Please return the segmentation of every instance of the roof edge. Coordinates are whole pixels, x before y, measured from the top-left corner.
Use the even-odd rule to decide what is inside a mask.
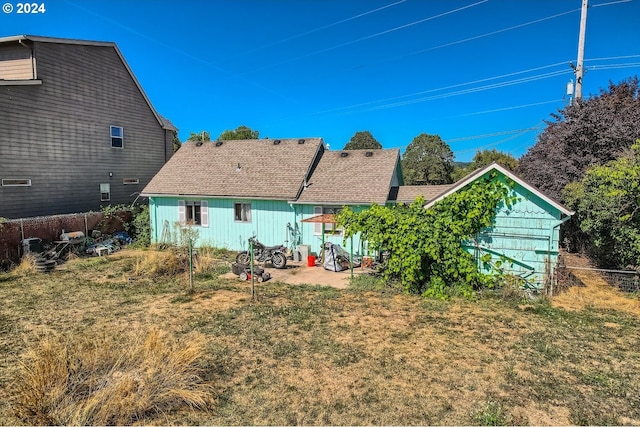
[[[164,119],[156,110],[127,62],[119,48],[115,42],[99,41],[95,41],[75,39],[49,37],[29,35],[15,35],[17,36],[0,37],[0,43],[28,40],[29,41],[48,43],[55,43],[77,45],[97,46],[104,47],[113,47],[134,82],[162,129],[169,130],[177,130],[173,124],[167,124],[168,119]]]
[[[568,216],[572,216],[576,213],[568,209],[548,196],[507,169],[495,162],[494,162],[489,165],[472,172],[456,183],[449,189],[436,197],[425,205],[426,209],[432,206],[437,202],[443,199],[449,195],[457,191],[486,173],[492,170],[496,170],[500,172],[504,175],[513,180],[545,201],[563,213]]]
[[[97,41],[77,39],[61,38],[41,36],[32,35],[28,35],[19,35],[3,37],[0,37],[0,43],[7,42],[27,40],[32,41],[53,43],[70,44],[81,45],[104,46],[116,46],[115,42],[101,41]]]

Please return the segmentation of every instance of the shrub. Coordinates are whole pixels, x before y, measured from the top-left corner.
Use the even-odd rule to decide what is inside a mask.
[[[23,356],[13,386],[16,393],[12,406],[15,415],[25,423],[43,425],[125,425],[186,406],[204,408],[211,402],[211,387],[201,382],[196,362],[205,356],[205,338],[201,335],[193,335],[181,342],[173,340],[156,330],[152,330],[142,339],[131,336],[97,340],[86,338],[47,338],[28,349]]]

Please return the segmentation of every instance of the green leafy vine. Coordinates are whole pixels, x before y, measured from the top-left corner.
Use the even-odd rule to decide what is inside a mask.
[[[338,216],[338,225],[345,229],[345,239],[357,233],[378,248],[390,251],[387,267],[384,271],[385,278],[399,278],[406,291],[428,297],[447,298],[457,294],[471,299],[479,287],[493,287],[496,277],[479,272],[474,257],[463,249],[462,242],[474,236],[482,229],[492,225],[497,209],[503,204],[509,207],[517,200],[511,192],[513,182],[499,178],[497,172],[491,172],[436,203],[428,209],[424,209],[425,199],[419,198],[410,205],[383,206],[373,205],[370,209],[357,213],[345,207]]]

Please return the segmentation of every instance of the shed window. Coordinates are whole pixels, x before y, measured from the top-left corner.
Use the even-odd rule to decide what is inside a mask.
[[[234,218],[236,222],[251,222],[251,203],[234,203]]]
[[[109,201],[110,199],[110,184],[108,183],[107,183],[100,184],[101,201]]]
[[[123,129],[122,127],[114,126],[110,126],[111,142],[111,146],[114,148],[123,148]]]

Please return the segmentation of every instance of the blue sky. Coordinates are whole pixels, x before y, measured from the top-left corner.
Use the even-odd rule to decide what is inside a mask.
[[[14,6],[14,13],[0,13],[0,36],[24,34],[116,42],[157,111],[178,126],[180,139],[185,140],[191,131],[209,130],[214,138],[223,131],[245,125],[260,132],[260,137],[283,138],[321,137],[334,149],[341,149],[356,131],[369,130],[385,148],[404,148],[420,133],[439,134],[452,148],[458,161],[469,161],[477,149],[496,148],[519,157],[534,143],[547,118],[570,101],[565,88],[574,75],[569,65],[577,56],[581,0],[187,0],[181,1],[155,0],[45,0],[46,13],[17,15],[15,0],[5,0]],[[640,1],[589,0],[585,54],[584,97],[595,94],[612,82],[640,74]]]

